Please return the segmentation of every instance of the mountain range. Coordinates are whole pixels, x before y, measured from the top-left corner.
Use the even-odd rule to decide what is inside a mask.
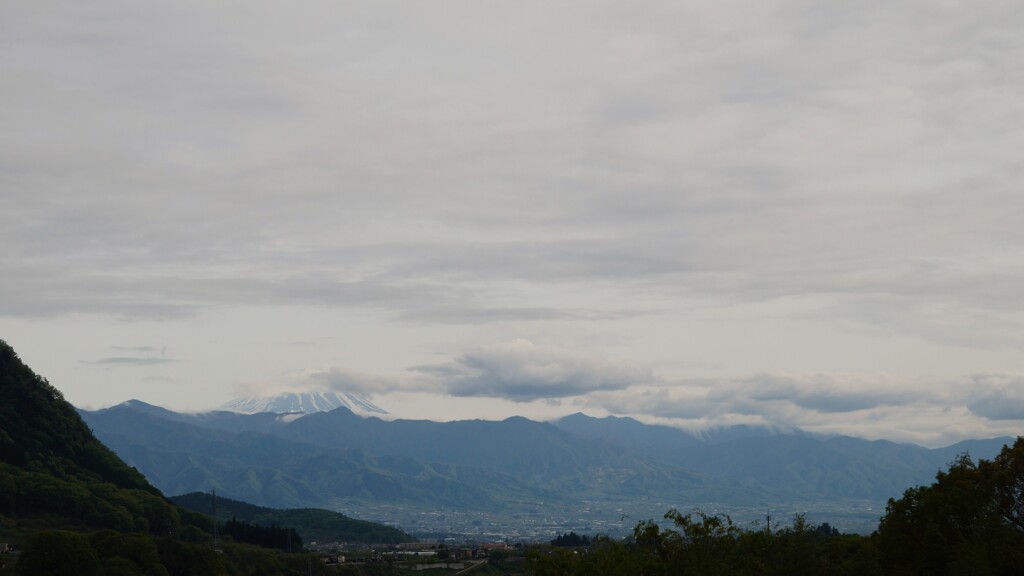
[[[626,516],[642,501],[647,506],[716,509],[760,509],[775,504],[803,510],[857,508],[870,524],[890,497],[898,497],[906,488],[930,482],[938,471],[964,450],[981,459],[993,457],[1010,438],[975,441],[939,449],[846,437],[821,437],[799,431],[743,427],[718,430],[698,437],[672,427],[647,425],[630,418],[595,418],[580,413],[549,423],[517,417],[499,421],[386,420],[361,416],[344,407],[305,415],[217,411],[197,414],[176,413],[135,400],[111,408],[80,413],[99,438],[167,494],[216,489],[225,495],[266,506],[287,507],[315,506],[359,511],[382,505],[428,510],[440,508],[471,512],[523,512],[601,508]]]

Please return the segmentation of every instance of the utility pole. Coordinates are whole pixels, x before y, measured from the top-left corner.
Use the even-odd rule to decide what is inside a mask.
[[[216,497],[216,491],[214,487],[212,490],[212,509],[213,527],[212,531],[213,535],[213,549],[216,553],[217,547],[217,520]]]
[[[771,519],[770,508],[768,508],[766,516],[767,530],[770,535],[771,532]]]

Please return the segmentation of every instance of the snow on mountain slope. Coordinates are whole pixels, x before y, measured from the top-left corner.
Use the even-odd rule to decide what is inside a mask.
[[[345,392],[308,392],[296,393],[278,393],[271,396],[245,397],[233,399],[217,409],[250,414],[262,412],[283,413],[310,413],[330,411],[340,407],[344,407],[359,415],[388,414],[388,412],[364,398],[354,394]]]

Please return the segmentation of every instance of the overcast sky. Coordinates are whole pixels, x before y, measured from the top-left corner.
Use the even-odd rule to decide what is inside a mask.
[[[324,387],[359,392],[398,416],[435,419],[616,414],[691,428],[737,423],[767,424],[939,445],[965,438],[1024,433],[1024,17],[1018,1],[790,2],[452,2],[88,1],[12,0],[0,5],[0,337],[78,406],[99,407],[134,398],[176,409],[207,410],[243,393]]]

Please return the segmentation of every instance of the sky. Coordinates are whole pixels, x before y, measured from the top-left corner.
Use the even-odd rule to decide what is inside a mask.
[[[326,388],[362,394],[397,417],[437,419],[619,415],[692,429],[745,423],[943,446],[965,438],[1024,434],[1024,34],[1024,13],[1017,2],[929,1],[832,3],[802,1],[646,2],[451,2],[89,1],[12,0],[0,5],[0,338],[79,407],[96,408],[135,398],[177,410],[209,410],[239,395]]]

